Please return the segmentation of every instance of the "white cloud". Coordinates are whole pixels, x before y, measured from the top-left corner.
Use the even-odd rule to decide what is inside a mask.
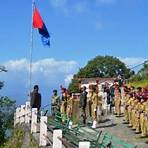
[[[129,67],[135,66],[142,63],[147,60],[147,58],[137,57],[128,57],[122,58],[124,57],[119,57],[119,59],[123,62]]]
[[[61,78],[63,75],[63,77],[67,75],[75,72],[76,69],[77,71],[78,66],[77,62],[73,61],[58,61],[52,58],[46,58],[48,59],[44,59],[36,61],[32,63],[32,75],[35,77],[39,75],[40,73],[40,77],[43,77],[49,80],[51,75],[51,77],[55,77],[57,75],[61,75]],[[9,71],[12,73],[19,73],[24,72],[29,73],[29,61],[26,59],[22,59],[18,60],[12,60],[5,63],[4,64],[8,70]],[[51,81],[53,81],[52,79]]]
[[[51,90],[57,88],[55,89],[59,89],[59,87],[62,83],[65,87],[66,86],[68,85],[70,81],[72,76],[78,71],[79,67],[77,62],[73,61],[64,61],[56,60],[53,58],[46,58],[48,59],[43,59],[36,61],[35,60],[32,64],[32,84],[38,84],[45,100],[46,99],[51,95]],[[2,73],[0,76],[0,80],[4,80],[5,82],[5,86],[2,90],[1,93],[2,93],[16,99],[19,102],[24,101],[27,94],[29,90],[29,61],[26,59],[22,59],[18,60],[11,60],[1,64],[7,67],[5,68],[9,71],[6,73]]]
[[[71,81],[73,78],[73,74],[70,74],[66,76],[64,80],[66,82],[64,83],[68,85]]]

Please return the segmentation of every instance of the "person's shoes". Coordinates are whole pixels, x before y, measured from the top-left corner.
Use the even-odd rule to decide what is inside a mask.
[[[129,124],[129,122],[127,121],[123,121],[123,124]]]
[[[144,142],[147,144],[148,144],[148,141]]]
[[[120,116],[120,115],[116,115],[117,118],[122,116]]]
[[[132,124],[129,124],[128,127],[132,127]]]
[[[97,122],[95,121],[93,121],[93,123],[92,128],[95,129],[96,127]]]
[[[141,138],[146,138],[147,136],[146,135],[142,135],[142,136],[139,137]]]
[[[135,134],[140,134],[141,132],[140,131],[136,131]]]
[[[133,126],[131,130],[136,130],[135,126],[134,128]]]

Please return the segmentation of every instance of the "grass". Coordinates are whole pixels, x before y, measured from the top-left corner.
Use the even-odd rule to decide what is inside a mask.
[[[0,147],[2,148],[13,148],[11,147],[16,148],[20,148],[23,142],[23,140],[25,133],[21,128],[15,128],[13,132],[13,134],[11,138],[5,143],[4,144],[4,145]]]
[[[144,80],[131,82],[129,84],[130,86],[139,87],[143,87],[148,86],[148,79],[146,79]]]

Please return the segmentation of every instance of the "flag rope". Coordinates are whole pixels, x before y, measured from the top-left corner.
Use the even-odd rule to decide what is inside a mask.
[[[30,93],[32,89],[32,66],[33,52],[33,15],[35,4],[35,0],[32,0],[32,12],[31,25],[30,38],[30,58],[29,63],[30,61],[29,66],[29,97],[30,95]],[[28,98],[30,99],[30,97]]]

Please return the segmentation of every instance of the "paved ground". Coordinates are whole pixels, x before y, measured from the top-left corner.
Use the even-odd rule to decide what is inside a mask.
[[[148,148],[148,144],[144,143],[147,141],[148,141],[148,138],[144,138],[144,139],[139,138],[140,136],[140,134],[138,135],[135,134],[134,131],[133,131],[129,128],[128,128],[126,124],[123,124],[123,120],[124,118],[122,117],[118,118],[113,115],[109,115],[105,117],[104,116],[103,122],[98,124],[96,129],[95,131],[93,130],[89,127],[82,127],[84,130],[89,132],[94,133],[97,131],[101,131],[110,133],[110,134],[115,136],[129,143],[133,144],[137,146],[137,148]],[[35,135],[35,139],[38,141],[39,141],[39,133]],[[48,132],[50,139],[52,139],[52,135],[53,134],[49,133]],[[48,146],[48,148],[51,148],[51,146]]]
[[[103,121],[105,122],[98,124],[97,129],[99,132],[100,130],[108,132],[113,135],[116,136],[121,139],[129,143],[133,144],[137,146],[137,148],[148,148],[148,144],[144,143],[147,141],[148,141],[148,138],[144,138],[144,139],[139,138],[140,136],[140,134],[138,134],[138,135],[133,132],[136,132],[127,127],[127,124],[123,124],[123,120],[124,118],[122,117],[118,118],[113,115],[109,115],[111,116],[107,116]]]

